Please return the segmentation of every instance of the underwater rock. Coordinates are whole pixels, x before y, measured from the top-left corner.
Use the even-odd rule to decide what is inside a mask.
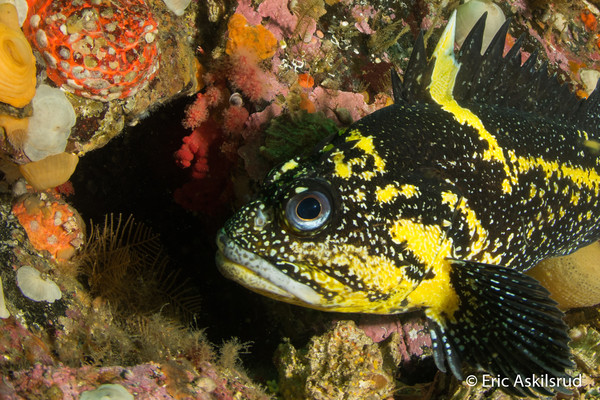
[[[343,321],[336,323],[333,329],[311,340],[306,351],[297,349],[289,343],[280,344],[275,357],[280,378],[279,383],[281,393],[284,399],[351,400],[383,399],[391,396],[394,390],[393,366],[385,360],[379,348],[362,330],[358,329],[353,321]]]
[[[584,371],[589,374],[597,376],[600,372],[600,332],[595,328],[586,324],[582,324],[572,328],[568,333],[572,340],[570,344],[571,349],[578,364],[583,366]]]
[[[189,362],[179,360],[161,363],[151,362],[128,367],[117,366],[103,367],[85,366],[78,368],[63,366],[43,366],[38,364],[27,370],[14,371],[11,375],[0,382],[0,394],[10,399],[76,399],[99,400],[104,399],[123,400],[132,399],[134,393],[136,399],[177,399],[222,400],[240,399],[251,400],[267,400],[268,398],[263,392],[238,374],[231,371],[223,371],[208,363],[203,365],[201,372],[197,372]],[[112,384],[104,384],[108,381]]]
[[[43,83],[52,80],[71,92],[65,96],[74,108],[77,119],[70,135],[56,152],[66,151],[81,156],[90,151],[103,146],[127,126],[136,124],[152,110],[177,98],[196,93],[199,87],[199,64],[195,57],[196,45],[192,39],[196,34],[196,1],[187,8],[186,15],[180,18],[174,17],[162,0],[128,0],[126,8],[89,5],[87,1],[67,4],[68,13],[56,9],[55,1],[34,2],[24,27],[30,42],[38,48],[29,49],[32,98],[35,85],[35,59],[39,69],[48,67],[48,72],[39,74],[37,81]],[[17,126],[11,121],[1,120],[0,124],[9,135],[2,147],[12,160],[20,164],[28,161],[22,154],[22,142],[28,137],[20,133],[26,121]],[[21,119],[30,115],[29,98],[14,104],[16,108],[0,104],[0,113]],[[20,79],[11,79],[4,85],[2,78],[12,76],[4,72],[0,78],[0,96],[5,85],[7,90],[6,102],[15,96],[22,97],[15,88]],[[71,35],[68,43],[57,39],[64,31]],[[107,21],[112,18],[124,18],[135,14],[137,20]],[[10,59],[4,56],[0,62],[0,72]],[[23,46],[15,48],[16,52],[30,45],[23,36]],[[29,155],[32,160],[40,160],[44,155]],[[39,17],[41,12],[51,13],[48,18]],[[99,19],[106,22],[98,29]],[[16,40],[11,37],[6,40],[9,44]],[[37,143],[38,139],[29,141]]]

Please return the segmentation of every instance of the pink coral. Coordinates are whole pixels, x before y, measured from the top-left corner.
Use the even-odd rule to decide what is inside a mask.
[[[260,25],[264,18],[266,21],[265,25],[268,30],[272,32],[275,37],[280,40],[289,35],[294,31],[297,25],[298,19],[288,8],[289,0],[266,0],[261,3],[255,11],[251,0],[240,0],[235,12],[244,16],[249,24],[254,25]]]
[[[175,153],[176,162],[183,168],[187,168],[192,166],[192,177],[196,179],[203,178],[208,173],[208,163],[207,158],[210,147],[221,134],[221,132],[214,122],[209,120],[199,126],[189,135],[183,138],[183,145]]]
[[[226,133],[240,133],[243,129],[245,124],[249,117],[249,113],[247,109],[241,106],[231,106],[223,111],[223,127]]]
[[[182,123],[185,128],[189,129],[193,129],[198,127],[209,118],[209,109],[216,106],[221,101],[222,97],[221,92],[215,86],[211,86],[203,93],[198,93],[196,99],[186,110],[186,116]]]
[[[260,68],[258,57],[251,51],[244,48],[239,48],[235,53],[231,55],[231,64],[229,74],[229,79],[233,85],[249,97],[251,101],[257,101],[266,97],[268,93],[266,81],[270,80],[265,71]]]
[[[202,363],[200,373],[193,368],[189,362],[177,360],[159,363],[151,362],[126,368],[118,366],[102,367],[84,366],[80,368],[73,368],[62,366],[51,367],[38,365],[29,370],[16,371],[0,380],[0,394],[3,399],[40,399],[59,398],[67,400],[79,399],[83,393],[96,389],[106,382],[120,385],[128,392],[134,394],[136,399],[144,400],[173,399],[187,399],[202,400],[211,399],[224,400],[237,398],[233,395],[249,399],[268,399],[265,395],[230,372],[224,373],[217,367],[207,362]]]
[[[242,14],[246,19],[248,24],[257,25],[261,23],[262,19],[261,15],[255,10],[252,4],[252,0],[239,0],[239,3],[236,9],[236,13]]]

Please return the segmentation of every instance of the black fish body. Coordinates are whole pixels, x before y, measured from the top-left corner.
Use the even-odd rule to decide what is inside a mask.
[[[561,313],[538,282],[522,273],[544,258],[568,254],[600,238],[600,160],[598,150],[600,119],[599,92],[595,92],[586,100],[580,100],[546,75],[545,69],[535,69],[535,55],[521,67],[518,43],[502,58],[508,23],[500,30],[484,55],[480,54],[484,18],[477,23],[456,58],[454,53],[454,17],[429,58],[419,36],[402,83],[393,73],[395,103],[360,120],[320,147],[307,159],[293,159],[271,172],[258,199],[245,206],[229,221],[218,236],[218,262],[222,273],[255,291],[288,302],[322,310],[390,314],[422,309],[429,319],[436,364],[444,371],[448,365],[456,377],[462,378],[461,361],[515,381],[518,376],[544,375],[562,379],[570,366],[568,340]],[[561,383],[534,389],[545,395],[561,388]],[[527,387],[514,387],[513,392],[531,394]]]

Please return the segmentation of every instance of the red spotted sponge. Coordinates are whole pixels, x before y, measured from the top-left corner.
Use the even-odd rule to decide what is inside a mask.
[[[153,78],[158,70],[157,24],[150,10],[143,0],[28,0],[29,6],[28,17],[23,27],[24,33],[43,56],[46,63],[48,77],[58,86],[75,94],[100,101],[108,101],[133,95],[148,84]]]

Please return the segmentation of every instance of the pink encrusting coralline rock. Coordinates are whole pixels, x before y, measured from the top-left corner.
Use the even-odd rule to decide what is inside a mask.
[[[137,400],[165,400],[178,399],[201,400],[232,400],[236,398],[267,400],[268,398],[260,389],[254,388],[233,372],[225,370],[205,361],[197,370],[186,360],[173,360],[163,362],[151,362],[129,367],[115,366],[103,367],[85,366],[78,368],[62,366],[47,366],[39,364],[30,369],[14,372],[11,377],[0,378],[0,398],[14,400],[47,399],[78,400],[85,392],[91,392],[107,384],[122,386],[120,392],[126,391]]]

